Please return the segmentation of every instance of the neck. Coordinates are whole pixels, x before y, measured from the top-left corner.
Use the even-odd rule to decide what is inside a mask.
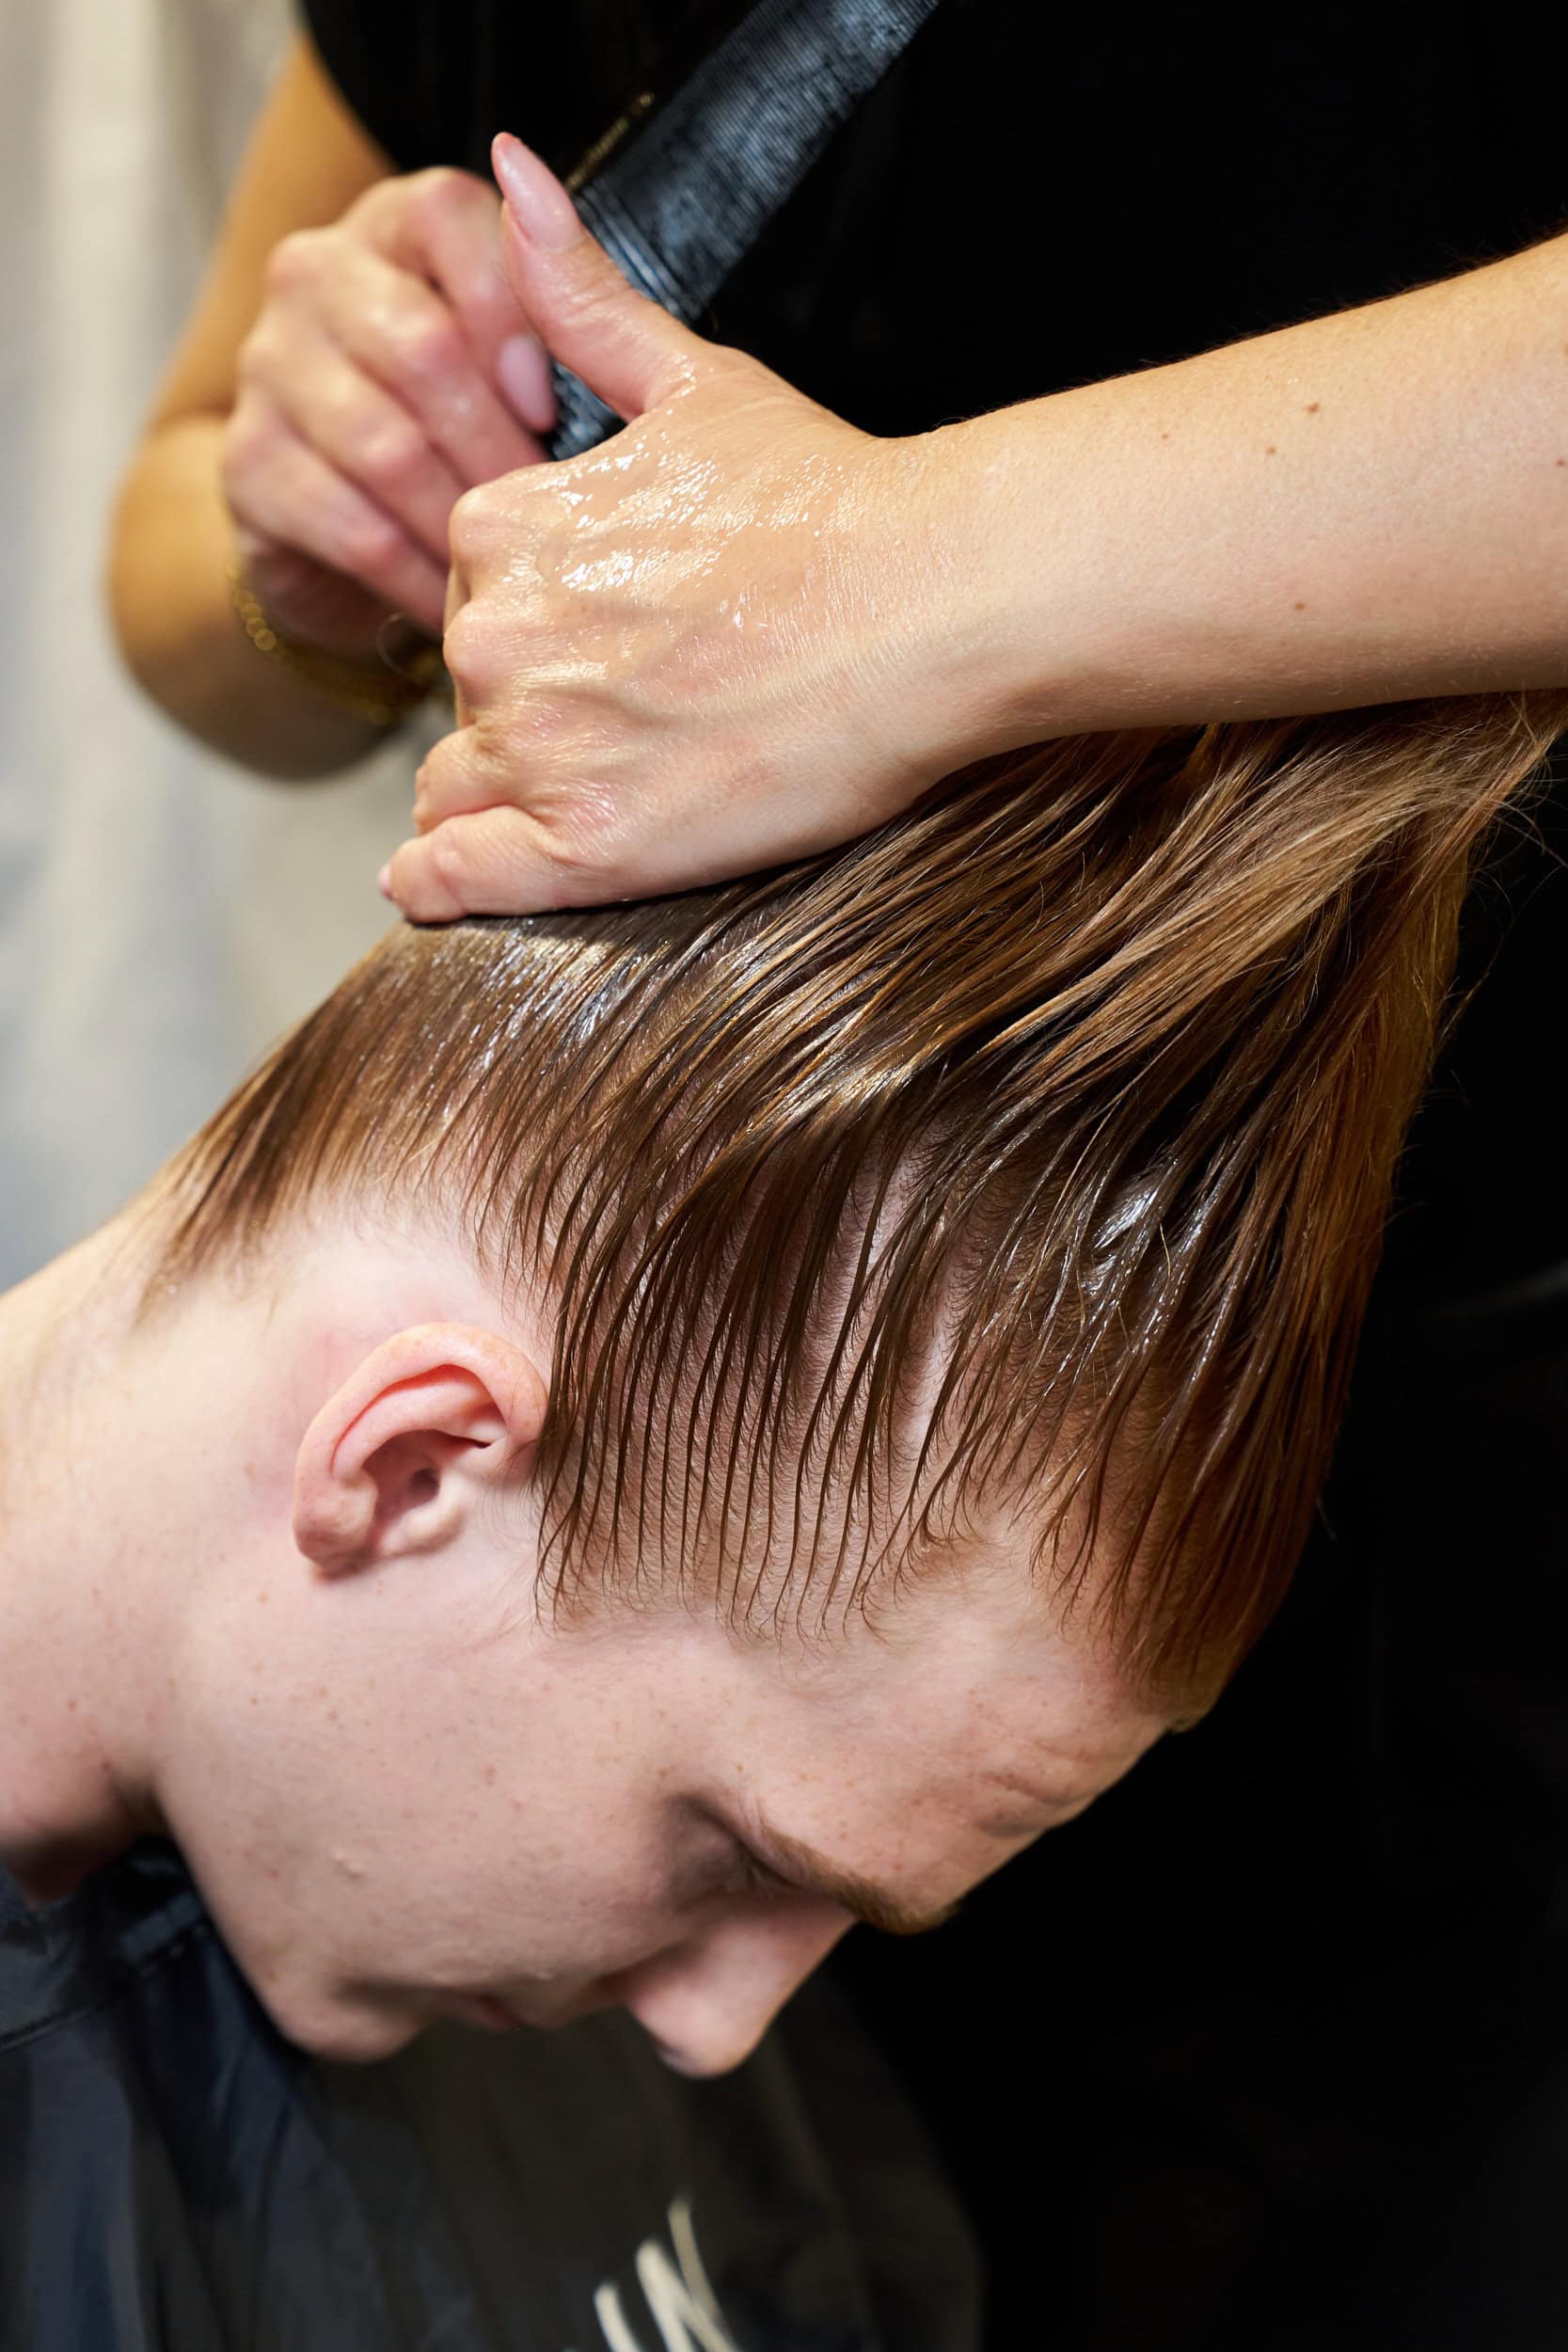
[[[491,1323],[498,1309],[466,1246],[422,1221],[402,1235],[384,1226],[369,1237],[353,1219],[281,1252],[264,1280],[202,1279],[140,1319],[146,1257],[134,1219],[122,1218],[0,1300],[0,1471],[6,1482],[0,1522],[0,1859],[32,1901],[53,1900],[140,1836],[164,1829],[159,1779],[171,1746],[198,1736],[210,1666],[202,1629],[234,1622],[201,1603],[240,1592],[247,1607],[265,1600],[273,1578],[307,1572],[292,1536],[293,1466],[310,1418],[372,1346],[400,1329],[429,1322]]]
[[[126,1229],[118,1221],[0,1298],[0,1469],[7,1497],[0,1536],[0,1858],[31,1901],[52,1900],[158,1822],[141,1762],[140,1732],[147,1702],[149,1519],[157,1481],[145,1383],[132,1374],[135,1273]]]

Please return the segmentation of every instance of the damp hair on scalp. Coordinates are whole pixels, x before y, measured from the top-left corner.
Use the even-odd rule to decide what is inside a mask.
[[[552,1399],[538,1468],[546,1501],[541,1587],[562,1608],[707,1595],[730,1623],[826,1629],[927,1572],[981,1508],[1012,1513],[1035,1573],[1065,1607],[1090,1593],[1131,1677],[1169,1704],[1211,1697],[1275,1611],[1306,1535],[1341,1410],[1404,1135],[1432,1065],[1474,850],[1568,719],[1568,696],[1440,700],[1316,717],[1059,740],[975,765],[844,850],[743,882],[635,905],[390,932],[200,1132],[167,1173],[152,1296],[217,1263],[254,1260],[288,1224],[339,1201],[440,1204],[501,1283],[529,1284],[554,1307]]]

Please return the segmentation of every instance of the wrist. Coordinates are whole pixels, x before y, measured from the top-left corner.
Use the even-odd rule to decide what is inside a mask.
[[[907,622],[899,632],[902,728],[919,739],[915,755],[932,775],[949,772],[976,758],[1093,724],[1080,715],[1085,694],[1071,670],[1072,649],[1062,611],[1052,611],[1051,548],[1043,544],[1037,485],[1043,469],[1041,433],[1020,434],[1017,411],[1002,411],[882,445],[893,480],[887,502],[895,544],[887,556],[906,583]]]
[[[387,644],[378,657],[361,660],[317,646],[289,634],[273,620],[249,581],[243,558],[236,554],[228,564],[229,594],[238,624],[259,656],[289,673],[318,695],[368,724],[388,729],[401,723],[424,703],[441,671],[440,647],[420,633],[405,629],[397,645]]]
[[[928,482],[940,628],[948,640],[947,692],[958,755],[969,759],[1062,736],[1183,724],[1342,703],[1343,644],[1308,648],[1308,663],[1292,678],[1285,653],[1299,656],[1306,636],[1286,589],[1292,564],[1277,521],[1227,459],[1224,432],[1196,429],[1179,449],[1163,419],[1188,399],[1200,407],[1202,385],[1173,384],[1174,369],[1052,395],[977,417],[926,437],[921,468]]]

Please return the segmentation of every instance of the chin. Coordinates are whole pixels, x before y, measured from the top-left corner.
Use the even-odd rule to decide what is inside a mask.
[[[410,2044],[430,2021],[366,2004],[356,2005],[346,1999],[274,1997],[264,2000],[277,2028],[287,2040],[311,2057],[327,2062],[356,2065],[386,2059]]]

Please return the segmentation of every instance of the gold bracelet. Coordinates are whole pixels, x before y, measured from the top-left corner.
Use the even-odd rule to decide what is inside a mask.
[[[364,721],[387,729],[402,723],[425,701],[443,667],[440,644],[429,641],[418,646],[404,670],[388,664],[385,685],[354,660],[292,641],[278,630],[251,589],[242,558],[234,557],[227,568],[231,605],[249,642],[262,656],[280,664],[323,696]]]

